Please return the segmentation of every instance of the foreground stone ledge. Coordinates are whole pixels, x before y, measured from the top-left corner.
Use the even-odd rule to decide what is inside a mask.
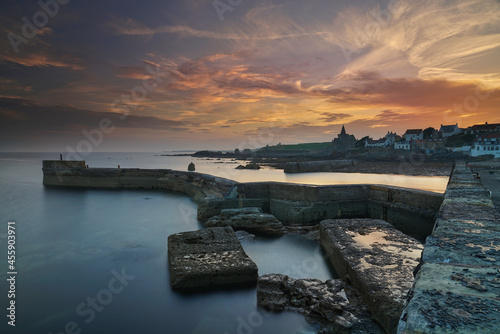
[[[231,227],[216,227],[203,230],[173,234],[168,237],[168,256],[171,287],[176,290],[194,290],[247,285],[254,285],[257,280],[257,265],[246,255],[236,235]]]
[[[480,266],[500,266],[500,257],[498,256],[500,251],[500,236],[498,233],[492,234],[486,234],[455,235],[450,235],[432,236],[428,237],[426,243],[422,258],[424,263],[447,263]]]
[[[409,296],[409,300],[398,327],[398,334],[448,333],[479,334],[499,333],[500,319],[500,216],[493,206],[490,192],[482,187],[477,178],[461,163],[456,163],[432,235],[427,238],[422,258],[423,264],[417,276]]]
[[[500,225],[497,221],[491,220],[468,220],[464,219],[456,220],[455,219],[447,220],[437,219],[436,221],[435,228],[433,234],[435,236],[464,235],[475,234],[484,234],[488,235],[499,234],[500,237]]]
[[[404,302],[413,283],[413,272],[418,265],[423,247],[421,243],[397,230],[390,224],[382,220],[366,219],[341,219],[337,220],[326,220],[320,223],[321,242],[334,266],[341,277],[352,284],[360,293],[377,321],[384,327],[387,332],[393,332],[396,327],[404,306]]]
[[[438,214],[439,218],[446,219],[444,220],[453,219],[478,220],[498,220],[498,212],[492,206],[488,205],[478,205],[470,204],[465,201],[461,203],[446,203]]]
[[[417,279],[414,284],[413,290],[436,290],[444,292],[451,292],[458,295],[471,296],[482,298],[500,299],[500,267],[465,267],[462,265],[451,265],[431,264],[424,264],[418,274]]]
[[[399,325],[398,333],[405,334],[413,333],[426,334],[462,333],[467,334],[497,334],[500,327],[500,302],[497,300],[457,294],[449,292],[445,292],[432,289],[433,290],[416,290],[413,295],[411,302],[406,309]]]

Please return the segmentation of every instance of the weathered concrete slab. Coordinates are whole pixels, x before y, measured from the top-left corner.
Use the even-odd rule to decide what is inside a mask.
[[[500,301],[493,299],[479,298],[472,296],[463,295],[431,289],[431,290],[416,290],[411,301],[406,309],[399,325],[398,333],[433,334],[455,333],[474,334],[498,334],[500,326]]]
[[[255,284],[257,280],[257,265],[246,255],[236,235],[231,227],[215,227],[202,230],[173,234],[168,237],[168,256],[171,288],[178,290],[204,289],[224,286],[229,287]]]
[[[257,304],[273,312],[284,310],[303,313],[310,322],[318,322],[323,325],[323,332],[332,333],[384,333],[370,318],[370,314],[366,307],[341,279],[323,281],[316,279],[295,279],[279,273],[259,276],[257,288]]]
[[[447,220],[437,219],[435,225],[433,235],[438,236],[462,235],[477,234],[489,234],[487,235],[498,234],[500,235],[500,225],[498,221],[492,220],[479,220],[455,219]]]
[[[456,235],[449,235],[431,236],[427,238],[422,258],[424,263],[451,263],[478,266],[500,266],[500,234],[482,234]]]
[[[494,220],[498,219],[498,213],[492,206],[488,205],[478,205],[470,204],[466,202],[460,203],[446,203],[438,214],[440,218],[447,220],[451,219],[480,220]]]
[[[461,265],[444,265],[428,263],[422,266],[419,272],[413,288],[415,290],[438,290],[444,292],[451,292],[460,295],[473,295],[477,297],[485,298],[500,299],[500,268],[486,267],[465,267]]]
[[[350,282],[360,292],[376,320],[390,333],[395,329],[404,306],[404,302],[413,282],[413,272],[419,263],[423,245],[413,238],[406,235],[397,230],[390,224],[382,220],[366,219],[342,219],[338,220],[326,220],[321,223],[320,228],[321,242],[334,266],[341,277]]]
[[[255,207],[251,207],[249,208],[227,209],[222,210],[220,214],[209,219],[205,224],[207,227],[219,227],[230,226],[235,230],[244,230],[253,233],[261,233],[275,235],[281,235],[285,233],[282,223],[274,216],[263,212],[261,208]]]

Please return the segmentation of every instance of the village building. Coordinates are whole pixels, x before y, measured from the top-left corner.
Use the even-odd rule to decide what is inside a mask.
[[[450,137],[454,135],[463,133],[463,130],[458,127],[458,123],[454,125],[443,125],[442,123],[439,132],[440,136],[443,138]]]
[[[480,135],[483,134],[495,132],[500,132],[500,123],[498,123],[488,124],[487,122],[484,124],[479,124],[468,127],[465,131],[466,134]]]
[[[446,139],[442,138],[438,138],[440,139],[430,139],[424,140],[423,146],[423,150],[425,150],[425,153],[429,154],[436,153],[442,153],[447,151],[446,147],[445,146]]]
[[[423,130],[421,129],[408,129],[404,135],[407,142],[408,141],[423,140]]]
[[[410,142],[411,144],[410,146],[411,150],[424,150],[425,148],[425,140],[421,139],[422,140],[413,140]]]
[[[471,156],[475,157],[485,155],[492,155],[496,158],[500,158],[500,133],[490,133],[485,135],[477,137],[471,149]]]
[[[385,146],[388,147],[392,147],[395,145],[396,139],[397,141],[400,137],[394,132],[395,133],[387,131],[389,132],[384,136],[385,140]]]
[[[386,148],[393,147],[395,143],[398,138],[397,134],[392,132],[388,132],[384,137],[377,140],[374,140],[369,138],[365,140],[365,147],[373,147]]]
[[[385,148],[386,146],[386,138],[382,138],[377,140],[370,139],[366,139],[365,142],[365,147],[378,148]]]
[[[396,142],[395,141],[394,148],[397,149],[406,150],[410,150],[411,148],[411,142],[403,140],[400,141]]]
[[[342,126],[342,128],[341,133],[336,136],[338,137],[334,139],[332,143],[333,149],[335,151],[345,151],[350,149],[351,148],[355,147],[356,141],[356,139],[354,135],[347,134],[344,126]]]

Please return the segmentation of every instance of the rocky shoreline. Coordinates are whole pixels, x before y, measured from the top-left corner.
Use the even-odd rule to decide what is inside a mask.
[[[267,274],[259,277],[257,285],[257,304],[271,312],[290,311],[304,314],[310,323],[319,323],[322,327],[319,333],[348,333],[353,334],[370,333],[375,334],[383,332],[380,328],[371,318],[370,312],[354,290],[339,279],[331,279],[324,282],[317,279],[296,279],[280,274]]]

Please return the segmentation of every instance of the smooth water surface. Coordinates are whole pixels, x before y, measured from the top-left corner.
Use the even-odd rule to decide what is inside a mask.
[[[3,313],[0,328],[2,333],[62,333],[66,332],[95,333],[294,333],[302,331],[314,331],[314,327],[308,324],[302,315],[288,312],[269,314],[256,306],[256,289],[228,290],[187,295],[173,292],[170,288],[167,262],[166,239],[172,233],[200,229],[201,225],[196,219],[196,205],[189,197],[158,191],[83,189],[44,187],[42,181],[41,160],[57,158],[58,154],[1,153],[0,159],[0,289],[2,305],[7,306],[7,251],[6,234],[8,221],[16,221],[16,307],[16,329],[12,330]],[[316,243],[297,236],[290,235],[285,237],[243,242],[245,249],[259,267],[259,273],[286,273],[294,277],[313,277],[325,280],[333,277]],[[95,154],[88,162],[102,166],[120,161],[123,167],[160,168],[171,168],[167,162],[178,158],[156,157],[152,154],[134,154],[131,159],[125,159],[122,154]]]

